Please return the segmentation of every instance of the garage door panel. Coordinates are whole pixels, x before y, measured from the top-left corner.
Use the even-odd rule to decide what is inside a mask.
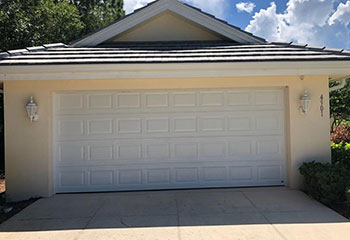
[[[103,160],[108,161],[112,161],[114,158],[114,150],[113,145],[109,144],[97,144],[95,145],[89,145],[88,148],[88,160],[91,161],[101,161]]]
[[[92,94],[87,94],[87,108],[90,109],[112,109],[113,107],[113,101],[114,97],[113,94],[107,93],[96,93]]]
[[[225,101],[225,93],[222,91],[201,91],[199,94],[199,106],[202,107],[224,107]]]
[[[173,105],[175,108],[190,107],[197,107],[197,93],[195,92],[190,92],[186,91],[188,92],[175,92],[171,94],[173,101]]]
[[[284,129],[283,116],[274,112],[263,114],[259,113],[248,115],[238,113],[234,116],[219,112],[215,112],[215,114],[183,115],[183,117],[173,116],[165,117],[165,114],[149,116],[148,117],[141,115],[137,117],[109,116],[92,116],[88,115],[85,117],[91,120],[80,119],[68,116],[59,118],[56,130],[57,140],[85,140],[112,139],[147,138],[201,137],[210,136],[260,136],[283,135]],[[214,115],[223,115],[218,117]]]
[[[87,120],[86,124],[87,126],[87,134],[88,136],[93,135],[104,135],[113,134],[113,119],[109,118],[103,118],[101,119]]]
[[[62,144],[58,144],[57,147],[57,160],[63,164],[76,163],[83,162],[85,159],[85,146],[82,144],[78,143],[68,144],[64,143]]]
[[[127,109],[134,109],[141,108],[141,93],[116,93],[115,95],[116,103],[116,107],[118,110]]]
[[[269,89],[235,89],[193,90],[127,91],[123,92],[113,91],[58,93],[54,96],[55,102],[55,191],[60,192],[130,190],[149,189],[165,189],[193,187],[258,186],[283,184],[285,176],[284,93],[279,87]]]
[[[198,183],[199,181],[199,169],[195,167],[189,167],[187,168],[176,168],[175,171],[175,182],[178,183]]]
[[[146,165],[142,168],[138,167],[122,166],[115,168],[102,166],[101,168],[97,167],[90,169],[85,166],[82,170],[60,169],[59,179],[56,185],[56,189],[66,192],[75,191],[94,191],[98,190],[102,191],[117,190],[159,189],[163,188],[170,189],[187,187],[238,186],[256,186],[258,182],[260,186],[271,185],[278,185],[283,184],[283,176],[282,169],[279,165],[265,164],[267,165],[249,166],[240,164],[236,165],[226,163],[220,167],[211,163],[203,163],[198,166],[191,164],[185,164],[181,167],[175,167],[175,165],[166,165],[160,164]]]
[[[114,171],[106,170],[104,170],[99,171],[93,171],[89,172],[89,185],[94,186],[110,186],[114,185],[115,181],[114,180],[115,176]]]
[[[84,108],[83,99],[84,95],[81,93],[61,93],[63,94],[56,95],[55,98],[56,107],[56,111],[61,112],[69,112],[73,110],[81,110]]]
[[[239,137],[211,137],[206,139],[200,138],[176,138],[132,140],[118,140],[112,141],[108,140],[98,141],[66,141],[57,143],[57,151],[59,160],[68,164],[89,164],[85,161],[100,163],[126,163],[136,164],[142,162],[147,163],[155,160],[160,163],[172,161],[173,162],[193,161],[194,162],[205,161],[214,157],[219,161],[245,161],[274,160],[284,158],[285,149],[284,145],[279,136],[251,136]]]
[[[56,94],[55,99],[56,113],[61,114],[73,114],[77,115],[82,114],[99,113],[109,108],[109,113],[132,113],[130,112],[144,113],[149,112],[148,108],[155,112],[205,112],[209,110],[224,111],[234,111],[255,109],[284,110],[284,95],[282,89],[262,89],[258,90],[242,88],[238,90],[210,90],[178,91],[174,90],[170,91],[123,92],[108,92],[98,91],[100,92],[64,93]]]
[[[229,171],[230,177],[231,180],[236,181],[253,181],[254,179],[253,171],[254,171],[253,167],[239,166],[237,167],[230,167]]]
[[[266,166],[259,166],[258,169],[258,180],[267,181],[275,181],[281,179],[282,175],[282,167],[278,165],[270,165]]]
[[[127,118],[122,118],[116,119],[116,128],[117,134],[131,134],[142,133],[142,119],[138,118],[131,118],[125,117]]]

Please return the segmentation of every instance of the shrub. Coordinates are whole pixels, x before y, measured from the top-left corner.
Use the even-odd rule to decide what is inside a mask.
[[[299,168],[300,172],[305,178],[305,188],[306,192],[316,199],[323,203],[327,205],[332,205],[344,202],[348,194],[348,190],[350,185],[350,171],[339,164],[334,165],[330,164],[326,164],[314,162],[305,163]]]
[[[350,170],[350,143],[336,143],[332,142],[331,144],[332,156],[332,163],[341,165],[347,169]]]
[[[350,126],[349,122],[345,122],[347,123],[342,123],[334,127],[333,131],[331,134],[331,141],[337,143],[349,143],[350,141]]]

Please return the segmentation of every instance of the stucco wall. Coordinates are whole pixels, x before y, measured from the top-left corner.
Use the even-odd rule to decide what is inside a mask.
[[[112,39],[106,42],[125,42],[132,41],[130,42],[140,41],[144,42],[145,41],[218,41],[223,39],[219,35],[212,32],[173,13],[167,11],[151,19]]]
[[[174,89],[197,88],[224,88],[247,87],[286,87],[286,105],[287,116],[286,120],[288,185],[293,188],[301,187],[302,180],[298,172],[298,168],[303,161],[310,161],[314,160],[326,162],[330,160],[329,133],[329,109],[328,76],[305,76],[304,81],[297,76],[280,77],[276,76],[264,77],[205,78],[179,79],[122,79],[100,80],[20,81],[8,81],[4,83],[5,101],[6,172],[7,184],[7,193],[10,200],[21,200],[31,197],[40,196],[47,197],[53,194],[53,163],[52,96],[54,92],[65,91],[92,90],[121,90],[144,89]],[[39,122],[30,123],[26,115],[25,106],[30,96],[34,96],[39,108]],[[308,90],[312,99],[310,111],[306,116],[299,112],[299,100],[304,90]],[[324,94],[324,117],[320,113],[320,95]]]

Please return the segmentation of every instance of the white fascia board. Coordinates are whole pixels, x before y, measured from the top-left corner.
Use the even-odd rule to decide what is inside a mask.
[[[91,46],[95,46],[124,32],[136,26],[161,13],[168,10],[217,33],[234,41],[241,43],[264,43],[265,41],[259,39],[247,33],[243,32],[201,12],[183,4],[177,1],[165,0],[153,4],[139,11],[134,13],[127,17],[77,42],[71,45],[74,47]]]
[[[163,4],[164,5],[156,5],[157,3],[152,5],[135,13],[97,32],[80,40],[72,45],[74,47],[91,46],[95,46],[122,33],[143,22],[159,14],[167,9],[167,5]]]
[[[29,80],[61,80],[108,79],[157,78],[195,78],[210,77],[214,78],[223,77],[250,76],[277,76],[300,75],[350,75],[350,61],[326,61],[322,62],[259,62],[237,63],[188,63],[156,64],[97,64],[75,65],[42,65],[20,66],[0,66],[0,81]]]

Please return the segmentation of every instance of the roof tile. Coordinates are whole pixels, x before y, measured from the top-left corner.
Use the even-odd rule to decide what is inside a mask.
[[[259,61],[304,61],[343,60],[350,61],[350,51],[345,50],[341,53],[339,49],[325,49],[318,47],[303,47],[305,45],[276,42],[257,45],[257,44],[238,45],[237,43],[229,42],[160,42],[156,43],[122,43],[112,46],[86,47],[71,47],[61,44],[45,45],[47,48],[39,47],[35,47],[19,50],[10,51],[11,55],[5,52],[0,54],[0,65],[37,64],[71,64],[112,63],[118,64],[129,63],[176,63],[199,62],[236,62]]]

